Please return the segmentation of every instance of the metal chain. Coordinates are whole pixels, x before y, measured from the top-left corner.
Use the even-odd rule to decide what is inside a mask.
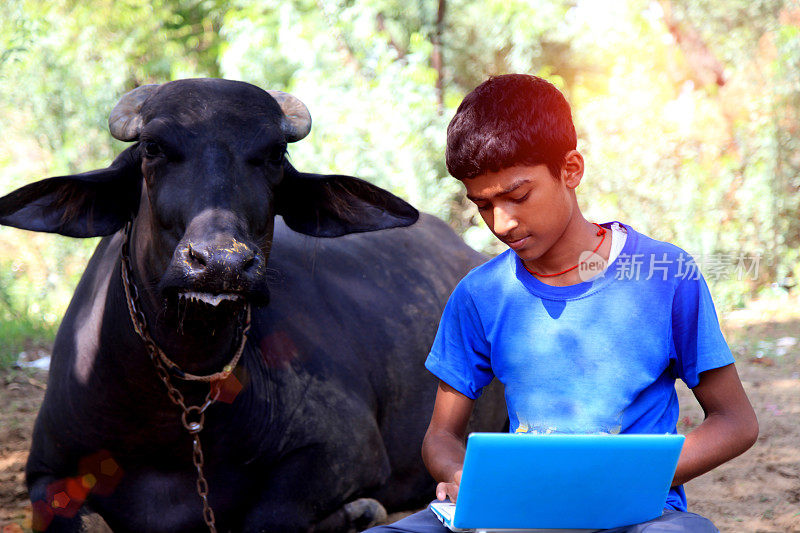
[[[168,359],[149,334],[146,317],[140,307],[138,290],[132,280],[132,270],[130,262],[130,237],[132,221],[128,221],[124,230],[124,240],[121,252],[121,273],[128,309],[134,329],[142,340],[159,378],[165,386],[170,400],[182,409],[181,424],[193,438],[192,451],[192,460],[197,472],[196,488],[203,505],[203,518],[211,533],[216,533],[214,512],[208,501],[209,486],[203,470],[204,460],[199,434],[203,428],[206,409],[218,399],[221,389],[216,383],[227,378],[236,366],[245,346],[250,325],[250,305],[246,306],[243,326],[240,333],[241,338],[238,350],[231,361],[222,371],[210,376],[195,376],[183,372]],[[210,388],[202,405],[186,405],[183,394],[171,383],[170,372],[165,366],[165,362],[171,364],[170,368],[179,378],[210,381]]]
[[[203,464],[204,462],[202,449],[199,436],[199,431],[193,434],[193,462],[197,471],[197,478],[196,482],[197,492],[203,503],[203,517],[211,532],[215,533],[215,518],[213,510],[208,501],[208,483],[203,473]]]

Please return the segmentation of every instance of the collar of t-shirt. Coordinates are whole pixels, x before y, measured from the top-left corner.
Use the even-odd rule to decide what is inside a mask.
[[[620,256],[624,253],[631,253],[636,244],[636,232],[631,228],[617,221],[601,224],[607,229],[611,229],[611,249],[609,253],[609,259],[605,264],[602,271],[598,272],[588,280],[568,286],[551,286],[538,279],[527,270],[518,255],[511,250],[507,251],[507,257],[513,262],[514,275],[524,286],[538,297],[550,300],[568,300],[586,297],[602,289],[615,279]]]
[[[611,224],[611,247],[606,268],[614,262],[622,250],[627,238],[627,230],[616,221]]]

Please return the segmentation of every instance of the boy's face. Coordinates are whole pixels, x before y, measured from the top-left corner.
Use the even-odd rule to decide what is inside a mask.
[[[554,179],[546,165],[542,164],[534,166],[516,166],[462,180],[466,187],[467,197],[477,206],[484,221],[495,236],[510,247],[525,262],[538,259],[548,251],[564,233],[576,207],[570,175],[565,178],[563,171],[558,180]]]

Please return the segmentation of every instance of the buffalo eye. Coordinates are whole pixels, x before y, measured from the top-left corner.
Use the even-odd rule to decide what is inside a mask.
[[[144,143],[143,148],[144,153],[145,157],[150,158],[155,158],[160,157],[163,153],[162,149],[158,143],[149,141]]]
[[[262,166],[266,164],[274,166],[280,165],[283,161],[284,156],[286,152],[286,144],[280,144],[271,147],[260,154],[248,158],[247,162],[254,166]]]
[[[284,156],[286,152],[286,144],[280,144],[282,145],[275,146],[270,152],[268,159],[268,163],[275,165],[282,163]]]

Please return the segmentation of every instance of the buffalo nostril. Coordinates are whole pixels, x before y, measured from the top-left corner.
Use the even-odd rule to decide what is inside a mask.
[[[197,264],[201,266],[207,266],[207,259],[201,251],[196,250],[192,248],[191,243],[188,246],[188,254],[190,259]]]
[[[254,266],[255,262],[255,254],[251,251],[249,249],[242,259],[242,269],[247,270]]]

